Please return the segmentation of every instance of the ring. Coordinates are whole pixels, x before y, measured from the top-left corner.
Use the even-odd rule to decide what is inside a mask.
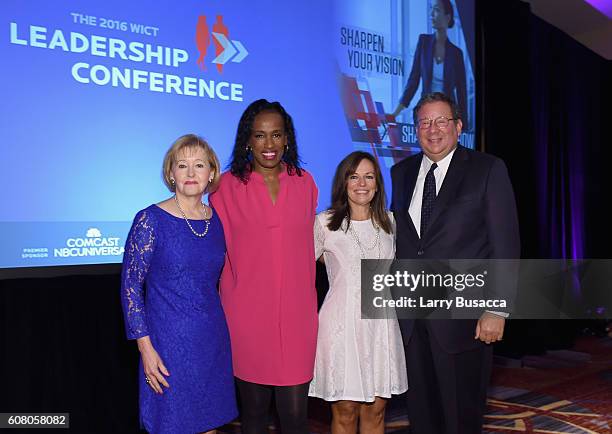
[[[148,377],[145,377],[145,382],[148,384],[150,384],[151,381],[150,380]]]

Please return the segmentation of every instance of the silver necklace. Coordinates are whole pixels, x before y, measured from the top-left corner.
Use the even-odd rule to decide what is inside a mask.
[[[202,205],[205,224],[205,229],[203,233],[199,233],[195,231],[185,214],[180,205],[178,198],[175,193],[174,198],[176,202],[177,206],[189,228],[194,235],[198,237],[203,238],[208,233],[210,223],[210,219],[207,219],[207,211],[203,203]]]
[[[374,242],[371,247],[366,246],[364,247],[359,239],[358,235],[354,229],[347,217],[347,223],[349,230],[359,249],[361,254],[361,259],[366,259],[365,250],[371,251],[378,246],[378,255],[376,259],[380,259],[381,255],[380,232],[380,226],[374,224],[376,231],[376,237]]]

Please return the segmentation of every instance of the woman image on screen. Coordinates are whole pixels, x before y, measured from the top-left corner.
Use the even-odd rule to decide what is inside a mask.
[[[163,180],[174,196],[157,204],[151,205],[137,213],[126,241],[122,274],[121,298],[128,339],[136,339],[141,358],[139,379],[141,424],[150,433],[214,433],[216,428],[234,419],[237,414],[231,359],[229,335],[217,288],[225,253],[225,243],[221,223],[215,211],[201,202],[203,194],[214,190],[219,180],[219,161],[213,149],[199,136],[188,134],[177,139],[166,153],[163,164]]]
[[[273,394],[283,434],[308,434],[307,413],[308,383],[312,379],[317,330],[317,301],[316,297],[313,228],[317,202],[317,188],[310,174],[300,167],[295,129],[292,119],[280,103],[261,99],[249,104],[239,120],[229,171],[222,175],[219,188],[210,198],[222,221],[227,243],[227,254],[220,285],[221,298],[227,317],[231,337],[234,368],[240,401],[242,430],[243,434],[259,434],[267,432],[269,406]]]
[[[462,51],[448,39],[447,30],[453,27],[455,22],[453,7],[450,0],[433,0],[430,17],[435,32],[431,34],[421,34],[418,41],[410,74],[400,101],[391,116],[397,117],[405,108],[409,106],[418,88],[420,80],[422,88],[422,96],[434,92],[440,92],[445,94],[457,101],[465,128],[467,129],[467,104],[466,73]]]
[[[310,385],[309,395],[332,402],[332,434],[356,433],[358,425],[361,434],[384,434],[384,417],[386,400],[394,394],[401,394],[408,389],[405,358],[399,324],[394,315],[386,319],[361,319],[361,259],[393,259],[395,253],[394,222],[392,214],[385,209],[385,193],[380,168],[374,156],[366,152],[356,151],[344,158],[337,168],[332,185],[332,205],[328,210],[318,214],[315,220],[315,257],[325,262],[330,287],[319,313],[319,326],[314,377]]]

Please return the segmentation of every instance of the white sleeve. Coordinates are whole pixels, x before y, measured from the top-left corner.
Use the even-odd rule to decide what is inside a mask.
[[[324,252],[325,236],[325,229],[320,221],[319,216],[315,216],[314,231],[315,256],[315,260],[318,260]]]
[[[392,235],[393,239],[393,251],[394,257],[395,259],[396,245],[396,233],[397,235],[396,226],[396,222],[395,222],[393,213],[389,211],[387,211],[389,218],[391,222]]]

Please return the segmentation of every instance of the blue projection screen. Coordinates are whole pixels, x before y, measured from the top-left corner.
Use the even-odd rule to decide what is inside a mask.
[[[5,175],[4,204],[0,212],[0,268],[116,263],[121,262],[124,242],[135,212],[170,196],[161,181],[161,165],[164,153],[175,139],[186,133],[200,134],[215,148],[224,167],[228,162],[239,117],[248,104],[258,98],[280,101],[294,118],[303,166],[312,173],[319,187],[319,211],[328,207],[332,176],[339,161],[353,150],[366,150],[378,156],[390,191],[389,168],[400,159],[419,151],[411,115],[412,108],[431,80],[422,64],[428,53],[418,46],[421,35],[434,35],[433,11],[438,1],[316,0],[308,2],[248,1],[140,1],[28,1],[4,0],[0,8],[2,72],[0,121]],[[465,91],[465,118],[469,127],[461,139],[463,145],[474,147],[475,88],[474,83],[473,0],[452,2],[455,25],[447,31],[447,37],[463,58],[463,71],[457,61],[444,60],[445,74],[464,75],[464,82],[451,90],[457,99]],[[409,86],[415,87],[414,95],[400,114],[391,116]]]

